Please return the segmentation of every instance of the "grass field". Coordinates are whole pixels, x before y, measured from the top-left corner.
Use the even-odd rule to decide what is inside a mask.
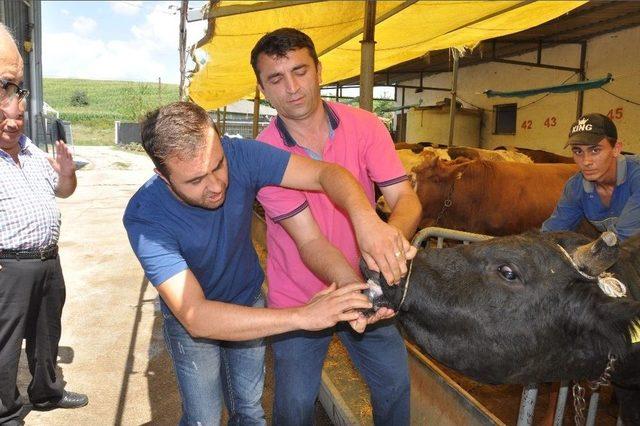
[[[173,84],[162,84],[160,89],[158,83],[142,83],[134,82],[44,78],[44,101],[60,113],[60,118],[71,122],[75,145],[110,145],[114,143],[114,120],[137,121],[140,116],[159,105],[178,100],[178,86]],[[88,105],[72,105],[72,97],[84,91]]]

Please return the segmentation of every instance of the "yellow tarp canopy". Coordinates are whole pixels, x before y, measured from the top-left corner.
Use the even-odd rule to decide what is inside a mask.
[[[214,34],[202,48],[208,61],[192,76],[188,94],[193,101],[207,109],[214,109],[246,97],[254,97],[256,80],[250,65],[250,53],[257,40],[266,33],[281,27],[294,27],[307,33],[313,40],[323,66],[323,83],[327,84],[360,75],[360,43],[364,21],[364,1],[329,1],[294,5],[268,10],[252,11],[236,15],[219,17],[212,21]],[[586,1],[378,1],[376,5],[375,52],[375,72],[421,56],[429,51],[452,47],[474,46],[480,41],[519,32],[556,18],[585,3]],[[263,2],[220,1],[215,7],[222,8],[237,5],[243,7],[256,6]]]

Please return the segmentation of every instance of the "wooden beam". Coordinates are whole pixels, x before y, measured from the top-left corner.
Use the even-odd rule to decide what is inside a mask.
[[[365,17],[363,37],[361,44],[360,89],[359,104],[360,108],[371,112],[373,111],[373,99],[375,48],[375,32],[376,0],[365,0],[364,5],[364,17]]]
[[[380,23],[403,10],[409,6],[417,2],[419,0],[408,0],[403,3],[387,12],[379,16],[375,21],[376,25]],[[346,36],[332,45],[317,53],[319,57],[327,53],[343,44],[352,39],[362,34],[364,30],[364,24],[363,27],[357,30]]]
[[[520,61],[503,59],[495,58],[490,58],[485,62],[495,62],[515,65],[528,66],[539,68],[552,69],[564,71],[580,72],[580,68],[567,67],[563,66],[552,65],[532,63],[533,62]]]

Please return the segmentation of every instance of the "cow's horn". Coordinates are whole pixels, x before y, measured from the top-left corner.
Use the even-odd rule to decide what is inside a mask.
[[[581,246],[574,250],[571,256],[575,263],[581,271],[594,277],[599,275],[613,265],[618,260],[619,248],[617,236],[612,232],[608,231],[601,234],[598,239],[585,245]]]

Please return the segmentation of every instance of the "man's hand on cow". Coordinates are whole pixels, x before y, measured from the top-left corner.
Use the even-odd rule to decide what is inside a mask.
[[[416,255],[417,251],[403,235],[400,230],[383,222],[377,218],[366,225],[366,229],[361,232],[356,232],[360,249],[368,268],[381,273],[389,284],[397,284],[400,280],[407,272],[407,260],[412,259]]]
[[[381,320],[384,320],[395,316],[395,311],[389,308],[381,307],[372,316],[366,317],[362,312],[357,319],[348,322],[355,332],[362,333],[365,331],[367,325],[373,324]]]
[[[333,326],[340,321],[353,321],[358,319],[362,315],[360,310],[372,308],[372,304],[362,291],[367,288],[367,284],[363,283],[356,283],[345,285],[339,288],[334,282],[326,289],[316,294],[307,304],[299,309],[299,325],[302,330],[315,331],[325,329]]]

